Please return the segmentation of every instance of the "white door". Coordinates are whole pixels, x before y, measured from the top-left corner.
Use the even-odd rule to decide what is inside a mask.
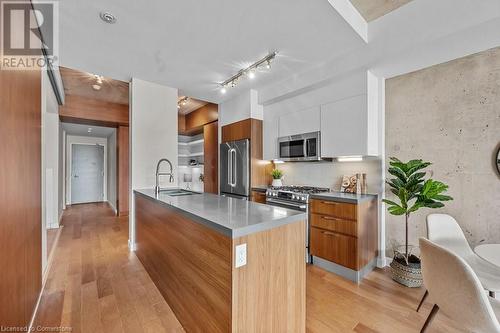
[[[72,204],[92,202],[99,202],[104,200],[103,186],[104,180],[104,147],[99,145],[93,145],[76,144],[72,145],[71,184],[71,200]]]

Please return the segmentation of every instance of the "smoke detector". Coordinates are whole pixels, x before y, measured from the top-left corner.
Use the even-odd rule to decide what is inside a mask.
[[[100,14],[100,18],[105,22],[111,24],[117,23],[116,22],[117,20],[115,16],[112,14],[108,12],[101,12]]]

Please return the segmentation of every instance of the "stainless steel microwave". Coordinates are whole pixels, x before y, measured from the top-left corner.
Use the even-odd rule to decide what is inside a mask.
[[[320,147],[320,140],[321,136],[319,130],[318,132],[304,133],[304,134],[281,137],[278,140],[278,151],[279,159],[283,161],[317,161],[321,160]]]

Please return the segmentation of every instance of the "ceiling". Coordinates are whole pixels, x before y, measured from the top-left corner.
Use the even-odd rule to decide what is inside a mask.
[[[116,130],[115,128],[96,126],[76,124],[70,123],[66,123],[62,122],[62,127],[66,132],[66,134],[71,135],[80,136],[99,137],[103,138],[108,137]],[[91,133],[87,132],[90,127],[91,129]]]
[[[350,0],[353,5],[359,12],[367,22],[372,21],[387,14],[414,0]]]
[[[208,102],[189,97],[185,105],[181,105],[179,110],[179,114],[185,115],[196,110],[201,107],[207,104],[208,104]],[[180,100],[186,97],[184,96],[179,96],[179,100]]]
[[[94,74],[76,70],[64,67],[60,67],[60,71],[64,87],[65,94],[71,95],[75,95],[115,103],[124,104],[129,105],[129,83],[108,78],[103,78],[102,81],[101,89],[97,91],[92,88],[92,85],[97,82]]]
[[[151,0],[147,2],[99,0],[67,0],[59,2],[60,20],[60,65],[128,82],[133,77],[179,88],[180,94],[218,103],[248,88],[258,89],[263,86],[277,82],[359,48],[365,43],[350,26],[326,0],[256,0],[252,1],[230,0],[196,1]],[[220,94],[217,83],[225,80],[241,69],[260,59],[274,49],[279,52],[269,72],[260,72],[254,80],[243,80],[238,86],[224,95]],[[117,17],[116,24],[106,24],[98,18],[101,11],[109,11]]]

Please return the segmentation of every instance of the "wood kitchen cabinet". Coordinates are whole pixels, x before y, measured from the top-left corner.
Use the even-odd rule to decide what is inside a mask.
[[[266,202],[266,197],[265,192],[253,191],[251,193],[251,201],[252,201],[265,204]]]
[[[312,255],[342,266],[354,271],[359,271],[372,262],[377,257],[378,239],[378,221],[377,200],[374,196],[373,199],[368,199],[355,203],[340,202],[333,200],[312,199],[310,205],[310,251]]]

